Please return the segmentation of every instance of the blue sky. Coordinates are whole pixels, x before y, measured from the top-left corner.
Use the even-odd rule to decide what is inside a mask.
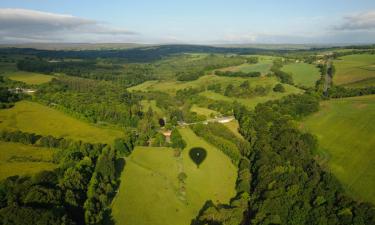
[[[247,0],[233,0],[229,1],[217,0],[201,0],[177,1],[165,0],[153,1],[137,0],[129,1],[67,0],[0,0],[0,42],[4,43],[13,42],[120,42],[220,44],[255,43],[370,43],[375,42],[375,0],[369,0],[268,0],[257,1]]]

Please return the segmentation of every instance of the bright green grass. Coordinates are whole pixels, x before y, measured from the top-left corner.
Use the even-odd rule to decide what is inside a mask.
[[[27,84],[35,85],[39,84],[46,83],[52,80],[53,76],[37,73],[26,72],[22,71],[17,71],[19,72],[14,72],[7,74],[8,78],[14,80],[23,82]]]
[[[205,117],[210,118],[214,116],[219,114],[218,112],[207,108],[201,107],[198,106],[194,104],[191,108],[190,110],[193,112],[196,112],[197,114],[207,116]]]
[[[4,179],[10,176],[19,175],[23,175],[32,174],[38,172],[42,170],[51,170],[56,168],[56,164],[51,163],[52,158],[53,150],[49,149],[36,147],[25,145],[17,143],[0,142],[0,180]],[[33,161],[39,161],[37,162],[31,162]]]
[[[156,101],[154,100],[143,100],[139,103],[141,103],[142,109],[143,112],[147,112],[150,107],[151,107],[151,108],[157,115],[162,116],[164,115],[163,111],[156,105]]]
[[[335,69],[336,67],[336,72],[333,79],[334,84],[341,85],[350,85],[350,83],[357,82],[363,80],[370,78],[375,78],[375,55],[365,54],[358,54],[356,55],[352,55],[344,56],[339,59],[334,61]],[[367,83],[362,84],[365,86]]]
[[[302,85],[308,87],[314,87],[316,82],[320,77],[320,73],[319,69],[315,66],[310,64],[304,63],[293,63],[291,64],[286,65],[281,69],[284,71],[292,75],[294,83],[300,85]]]
[[[227,123],[224,123],[224,127],[225,126],[230,130],[238,137],[242,139],[243,139],[242,135],[240,134],[238,130],[239,128],[239,124],[237,120],[233,120]]]
[[[362,80],[358,81],[348,84],[345,85],[345,87],[352,88],[357,88],[366,87],[375,86],[375,77],[371,77],[373,78],[369,78]]]
[[[3,129],[19,130],[27,132],[32,132],[43,135],[50,135],[58,137],[63,137],[95,143],[100,142],[112,144],[114,139],[122,136],[122,132],[118,130],[106,128],[101,128],[73,118],[61,112],[34,102],[22,101],[17,103],[13,108],[0,110],[0,130]]]
[[[188,128],[180,129],[181,134],[187,143],[187,147],[183,151],[182,158],[175,158],[173,149],[167,148],[143,147],[136,147],[132,154],[128,159],[124,170],[121,176],[121,183],[119,188],[119,192],[115,198],[112,207],[112,214],[117,225],[189,225],[192,219],[196,217],[202,207],[207,200],[211,200],[217,203],[227,203],[235,194],[236,168],[226,156],[220,151],[197,136]],[[191,147],[199,147],[204,147],[207,151],[207,157],[198,169],[188,156],[188,152]],[[181,186],[178,181],[177,177],[180,171],[184,171],[187,175],[184,194],[181,191]]]
[[[375,132],[375,95],[369,96],[331,100],[322,103],[322,109],[317,113],[309,117],[303,124],[305,128],[318,136],[320,146],[323,153],[328,154],[328,166],[332,171],[345,186],[349,194],[362,200],[366,200],[375,203],[375,140],[374,136]]]
[[[263,57],[258,56],[259,58],[259,62],[255,64],[252,64],[246,63],[238,66],[228,67],[224,69],[222,69],[220,70],[227,71],[233,71],[252,72],[259,72],[262,74],[267,74],[272,66],[273,62],[273,58],[271,57]]]

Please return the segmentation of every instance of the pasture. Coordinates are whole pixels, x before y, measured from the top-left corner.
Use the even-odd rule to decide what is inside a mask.
[[[18,72],[14,72],[7,74],[7,77],[10,79],[23,82],[27,84],[34,85],[42,84],[51,81],[54,76],[37,73],[28,72],[20,71],[16,71]]]
[[[259,62],[255,64],[252,64],[246,63],[238,66],[228,67],[220,70],[225,71],[234,71],[251,72],[259,72],[264,75],[267,74],[272,66],[274,57],[257,56],[259,57]]]
[[[201,208],[207,200],[211,200],[216,203],[228,203],[230,199],[235,195],[236,168],[226,156],[222,152],[195,135],[189,128],[181,128],[180,132],[187,144],[180,157],[174,156],[174,150],[170,148],[146,147],[136,147],[131,156],[126,159],[126,165],[121,177],[121,182],[118,193],[113,202],[112,207],[112,214],[116,224],[121,225],[132,225],[136,224],[149,225],[189,225],[194,217],[195,218]],[[198,169],[189,156],[189,150],[193,147],[203,147],[207,152],[207,156]],[[183,172],[188,176],[183,184],[178,179],[179,172]]]
[[[0,110],[0,129],[19,130],[26,132],[31,132],[43,135],[49,135],[94,143],[100,142],[105,143],[112,144],[113,140],[118,137],[121,137],[123,133],[117,129],[104,127],[98,127],[71,117],[59,111],[35,102],[25,101],[17,102],[15,106],[9,109],[4,109]]]
[[[18,143],[2,142],[0,140],[0,180],[4,179],[10,176],[19,175],[30,175],[37,172],[44,170],[51,170],[57,167],[57,165],[51,162],[52,158],[53,150],[50,149],[31,146]]]
[[[323,102],[321,110],[315,114],[311,116],[302,124],[303,128],[318,136],[320,148],[320,154],[325,156],[323,161],[327,161],[327,166],[338,178],[343,184],[349,194],[361,200],[366,200],[375,203],[375,148],[375,140],[374,136],[375,130],[375,95],[367,96],[332,100]]]
[[[364,87],[368,85],[368,79],[372,80],[371,84],[374,83],[373,79],[375,79],[375,55],[367,54],[358,54],[352,55],[344,56],[334,61],[334,65],[336,69],[336,72],[333,79],[334,84],[339,85],[349,86],[354,83],[357,87]]]
[[[314,87],[317,80],[319,80],[320,76],[320,72],[318,68],[314,65],[305,63],[291,63],[293,64],[288,64],[282,67],[282,71],[286,72],[292,75],[294,83],[298,85],[300,85],[308,87]]]
[[[216,115],[217,115],[221,114],[217,112],[217,111],[202,107],[200,107],[194,104],[191,108],[190,111],[197,113],[198,115],[202,115],[207,117],[208,118],[212,118]]]

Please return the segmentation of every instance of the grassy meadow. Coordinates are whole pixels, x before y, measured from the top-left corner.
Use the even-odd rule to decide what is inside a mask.
[[[16,71],[18,72],[14,72],[7,74],[7,77],[10,79],[23,82],[27,84],[34,85],[36,85],[46,83],[52,80],[53,76],[49,75],[42,74],[38,73],[27,72],[21,71]]]
[[[349,194],[361,200],[366,200],[375,203],[375,148],[375,140],[374,136],[375,130],[375,95],[370,96],[356,97],[326,101],[322,103],[322,109],[317,113],[309,117],[302,125],[305,129],[318,136],[320,147],[320,154],[323,155],[328,167],[338,178],[345,186]]]
[[[336,69],[336,72],[333,79],[334,84],[338,85],[342,85],[349,86],[354,83],[358,87],[364,87],[368,85],[368,81],[370,78],[372,84],[374,84],[375,74],[375,55],[365,54],[358,54],[352,55],[344,56],[334,61],[334,65]]]
[[[292,75],[294,83],[298,85],[302,85],[308,87],[314,87],[317,80],[319,80],[320,76],[320,72],[318,68],[314,65],[305,63],[291,63],[293,64],[288,64],[283,67],[282,70]]]
[[[259,62],[255,64],[252,64],[246,63],[238,66],[228,67],[224,69],[222,69],[220,70],[227,71],[233,71],[250,72],[259,72],[264,75],[267,74],[272,66],[274,57],[272,57],[258,56],[259,60]]]
[[[0,180],[4,179],[10,176],[19,175],[28,175],[44,170],[52,170],[58,166],[55,164],[51,163],[52,158],[53,150],[45,148],[36,147],[25,145],[19,143],[1,142],[0,140]]]
[[[195,218],[201,208],[207,200],[211,200],[216,203],[228,203],[231,197],[235,195],[236,168],[226,156],[222,152],[195,135],[193,131],[188,128],[181,128],[180,132],[187,144],[180,157],[174,157],[174,150],[170,148],[150,147],[136,147],[131,156],[127,159],[125,168],[121,176],[121,181],[119,191],[112,204],[112,214],[117,225],[132,225],[136,224],[149,225],[189,225],[194,217]],[[198,169],[189,156],[189,150],[193,147],[201,147],[205,148],[207,152],[207,157]],[[185,184],[180,183],[177,177],[180,172],[186,173],[187,177]]]
[[[202,107],[200,107],[194,104],[191,108],[190,111],[195,112],[199,115],[202,115],[208,117],[206,118],[211,118],[215,116],[215,115],[219,115],[219,113],[217,111]]]
[[[32,132],[43,135],[50,135],[58,137],[62,137],[95,143],[99,142],[112,144],[114,139],[122,136],[122,132],[116,129],[104,128],[98,127],[71,117],[59,111],[37,103],[28,101],[20,101],[22,102],[17,102],[15,106],[9,109],[4,109],[0,110],[0,129],[19,130],[26,132]]]

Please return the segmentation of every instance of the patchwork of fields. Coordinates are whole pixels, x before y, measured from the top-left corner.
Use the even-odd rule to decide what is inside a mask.
[[[177,91],[186,88],[204,88],[211,84],[221,84],[223,88],[230,84],[238,86],[245,81],[249,81],[250,86],[254,87],[258,85],[263,86],[268,86],[272,88],[278,83],[277,79],[273,77],[255,77],[251,78],[229,77],[220,76],[212,75],[206,75],[201,77],[197,80],[187,82],[173,81],[147,81],[139,85],[129,88],[130,91],[159,91],[167,93],[174,96]],[[283,93],[271,91],[268,95],[264,96],[257,96],[250,98],[240,98],[228,97],[221,94],[210,91],[206,91],[199,93],[202,95],[214,100],[221,100],[231,102],[237,101],[251,108],[255,107],[256,104],[270,100],[277,99],[290,94],[302,93],[302,90],[290,85],[284,84],[285,90],[287,90]]]
[[[43,135],[49,135],[68,138],[76,140],[81,140],[93,143],[101,142],[111,144],[116,137],[121,137],[123,133],[117,129],[101,128],[68,116],[61,112],[34,102],[22,101],[17,103],[13,108],[0,110],[0,129],[20,130],[26,132],[31,132]]]
[[[283,71],[288,73],[292,75],[294,83],[298,85],[302,85],[308,87],[314,87],[317,80],[319,80],[320,76],[320,72],[318,68],[314,65],[305,63],[291,63],[293,64],[288,64],[283,67],[282,68]]]
[[[113,202],[112,211],[116,224],[123,225],[132,225],[136,224],[149,225],[186,225],[190,224],[192,219],[196,216],[203,205],[207,200],[211,200],[216,203],[228,203],[231,197],[235,195],[236,168],[231,162],[229,158],[222,152],[195,135],[189,128],[181,128],[180,132],[182,136],[187,143],[187,147],[184,149],[180,158],[174,156],[174,151],[170,148],[144,147],[137,147],[127,161],[125,168],[121,176],[121,181],[119,191]],[[198,168],[189,157],[188,152],[193,147],[202,147],[206,149],[207,153],[207,157],[203,163]],[[178,180],[178,174],[181,172],[185,172],[187,176],[184,186]]]
[[[322,155],[327,155],[329,168],[345,186],[349,194],[360,199],[375,202],[375,148],[375,140],[374,136],[375,130],[375,95],[368,96],[331,100],[322,103],[322,109],[317,113],[309,117],[303,124],[304,128],[316,135],[318,138]]]
[[[352,55],[344,56],[339,59],[334,61],[334,65],[336,69],[336,72],[333,79],[334,84],[355,87],[363,87],[375,84],[375,55],[365,54],[358,54],[356,55]]]
[[[51,170],[57,167],[57,165],[52,163],[52,158],[53,150],[45,148],[36,147],[25,145],[18,143],[0,142],[0,180],[4,179],[10,176],[17,175],[30,175],[34,173],[38,172],[42,170]]]

